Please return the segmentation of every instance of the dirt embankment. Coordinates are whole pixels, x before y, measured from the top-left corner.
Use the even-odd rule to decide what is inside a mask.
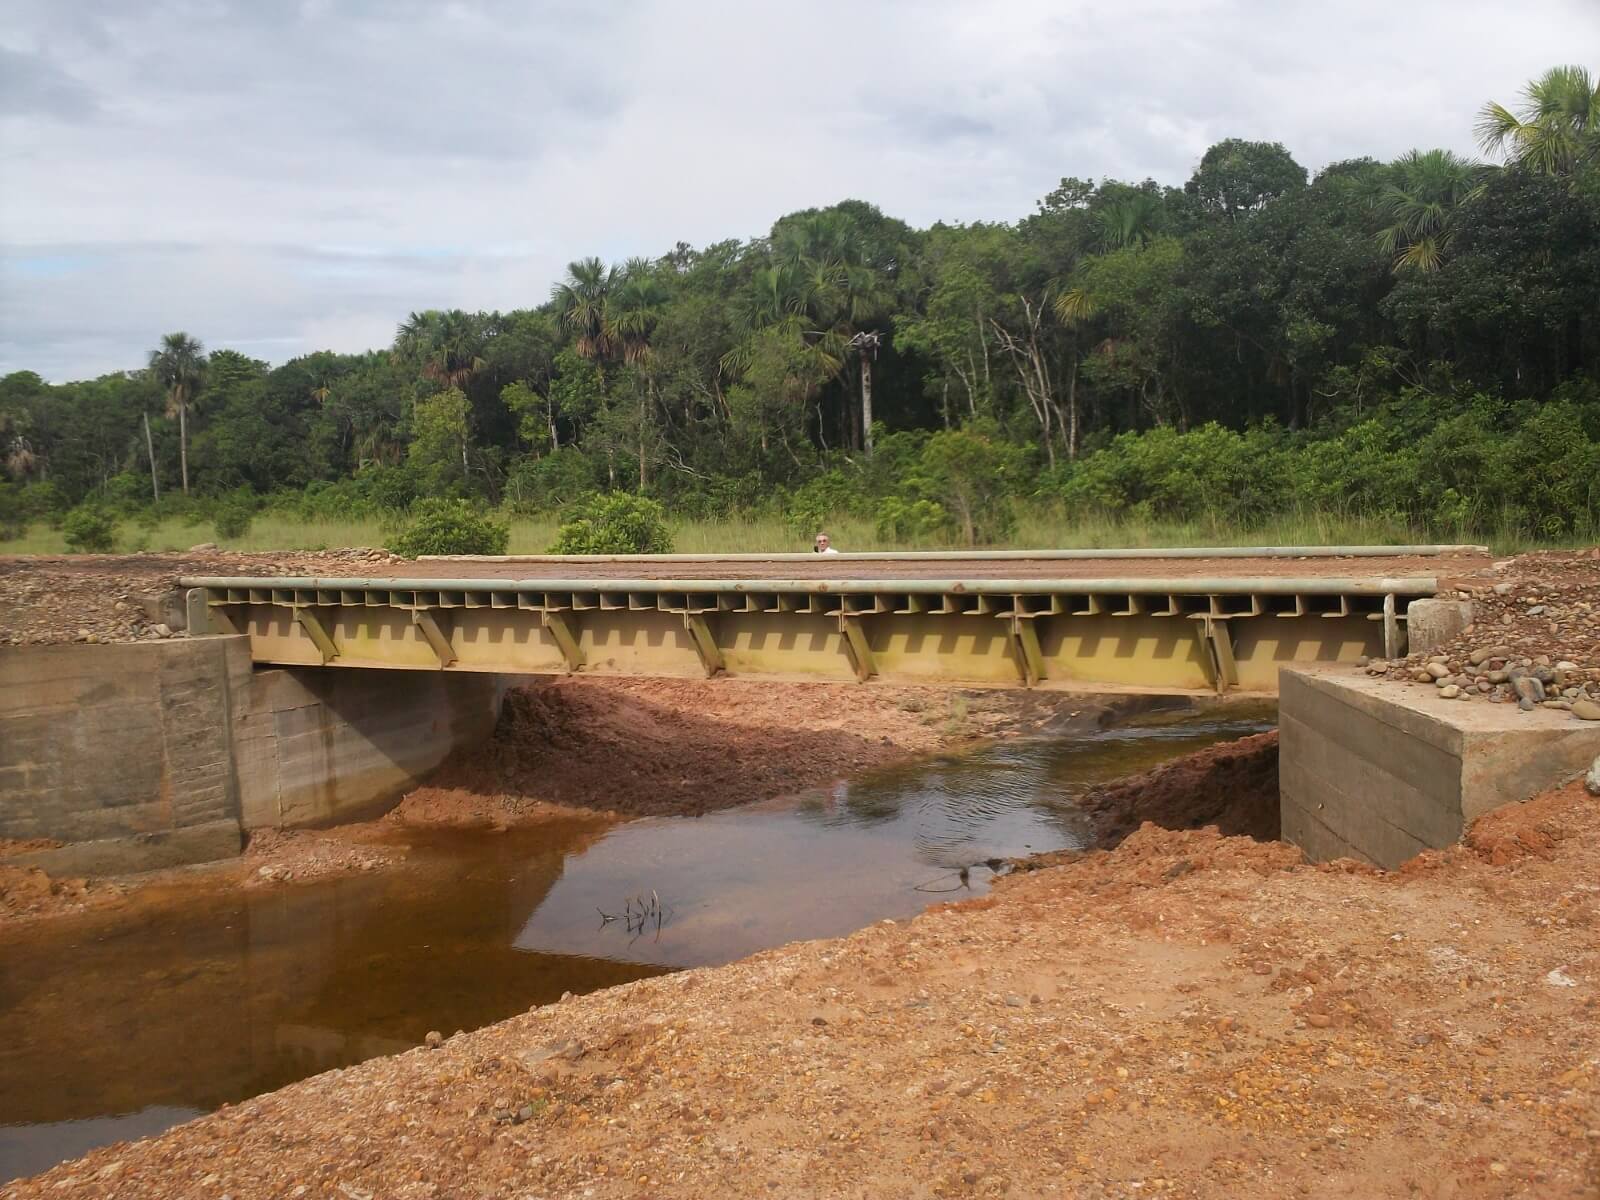
[[[1300,864],[1291,848],[1199,831],[1138,830],[1116,849],[1002,881],[993,895],[837,940],[790,945],[740,962],[616,987],[403,1054],[315,1077],[132,1146],[112,1146],[0,1192],[10,1200],[94,1198],[455,1197],[1122,1197],[1592,1200],[1600,1191],[1600,856],[1600,804],[1577,784],[1479,822],[1467,846],[1424,856],[1399,873]]]
[[[1278,732],[1274,730],[1207,748],[1175,759],[1148,772],[1094,788],[1077,801],[1091,819],[1101,845],[1116,846],[1146,821],[1167,829],[1196,829],[1213,825],[1225,836],[1245,836],[1264,841],[1276,841],[1280,835],[1278,772]]]

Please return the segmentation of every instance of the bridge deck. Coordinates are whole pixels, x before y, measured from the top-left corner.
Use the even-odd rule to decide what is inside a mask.
[[[1451,580],[1479,576],[1490,566],[1487,550],[1477,546],[1406,546],[1402,547],[1276,547],[932,553],[723,555],[569,556],[552,555],[425,557],[406,567],[406,575],[417,578],[457,577],[528,580],[580,577],[595,580],[618,578],[791,579],[1061,579],[1184,575],[1231,576],[1435,576]]]
[[[373,578],[189,578],[192,629],[247,634],[256,662],[312,666],[548,673],[576,671],[631,675],[717,674],[1057,687],[1132,686],[1179,690],[1275,690],[1278,666],[1400,653],[1407,604],[1441,588],[1440,566],[1457,576],[1480,576],[1489,564],[1480,548],[1403,548],[1351,551],[1035,552],[980,555],[699,556],[434,559],[408,565],[405,576]]]

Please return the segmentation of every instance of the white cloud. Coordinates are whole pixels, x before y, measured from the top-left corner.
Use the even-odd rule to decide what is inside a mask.
[[[912,222],[1017,218],[1065,174],[1183,181],[1208,145],[1227,135],[1282,140],[1305,166],[1438,144],[1470,152],[1473,112],[1487,97],[1512,98],[1526,79],[1600,40],[1600,16],[1591,0],[1526,0],[1513,22],[1490,1],[1125,0],[1122,4],[1020,0],[1003,6],[831,0],[800,6],[648,0],[618,7],[569,4],[179,0],[128,6],[116,0],[21,0],[0,32],[0,156],[0,371],[29,367],[57,379],[135,365],[163,331],[178,328],[276,360],[319,347],[354,351],[385,342],[408,310],[430,307],[508,308],[539,303],[567,260],[593,252],[612,259],[764,232],[782,212],[856,196]]]

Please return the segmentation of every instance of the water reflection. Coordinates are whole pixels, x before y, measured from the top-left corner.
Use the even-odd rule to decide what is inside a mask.
[[[788,941],[845,934],[879,917],[908,917],[950,892],[987,890],[989,861],[1084,845],[1089,831],[1072,797],[1094,783],[1150,767],[1172,756],[1269,727],[1263,719],[1195,720],[1121,728],[1073,741],[1016,742],[876,773],[780,802],[712,814],[692,821],[657,819],[624,825],[573,861],[520,931],[516,944],[528,950],[602,954],[625,961],[677,968],[722,963]],[[672,906],[671,921],[638,935],[600,916],[621,911],[627,897],[655,893]]]
[[[540,1003],[680,967],[724,962],[787,941],[844,934],[880,917],[908,917],[935,900],[987,887],[989,860],[1081,844],[1085,830],[1070,798],[1092,782],[1145,768],[1175,754],[1265,727],[1264,721],[1190,721],[1113,730],[1073,740],[1014,743],[876,774],[791,799],[697,818],[641,821],[608,830],[578,821],[510,835],[479,832],[418,838],[404,870],[220,896],[146,894],[130,909],[11,931],[0,939],[0,1014],[10,1035],[0,1042],[0,1182],[113,1140],[141,1135],[314,1073],[416,1045],[428,1030],[472,1029]],[[601,917],[653,892],[671,914],[640,929]]]

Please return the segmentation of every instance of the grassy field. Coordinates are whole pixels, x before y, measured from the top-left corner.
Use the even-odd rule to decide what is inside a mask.
[[[1506,532],[1486,538],[1472,531],[1417,528],[1400,521],[1387,522],[1323,513],[1293,514],[1247,528],[1221,522],[1168,522],[1120,521],[1098,516],[1078,518],[1041,506],[1022,510],[1013,536],[994,548],[1091,548],[1248,545],[1300,545],[1488,542],[1501,552],[1532,548],[1531,540]],[[116,549],[122,552],[184,550],[200,542],[215,542],[223,549],[251,551],[383,546],[394,531],[376,519],[305,521],[264,513],[242,538],[220,538],[208,522],[164,521],[152,527],[128,520],[119,525]],[[674,549],[684,553],[808,551],[810,536],[799,536],[780,519],[733,518],[719,521],[671,521]],[[932,537],[898,542],[879,537],[871,520],[843,518],[829,523],[828,532],[840,550],[959,549],[953,542]],[[554,518],[512,518],[509,550],[513,553],[543,553],[555,538],[556,522]],[[0,544],[0,554],[59,554],[67,551],[60,530],[38,523],[19,537]]]

